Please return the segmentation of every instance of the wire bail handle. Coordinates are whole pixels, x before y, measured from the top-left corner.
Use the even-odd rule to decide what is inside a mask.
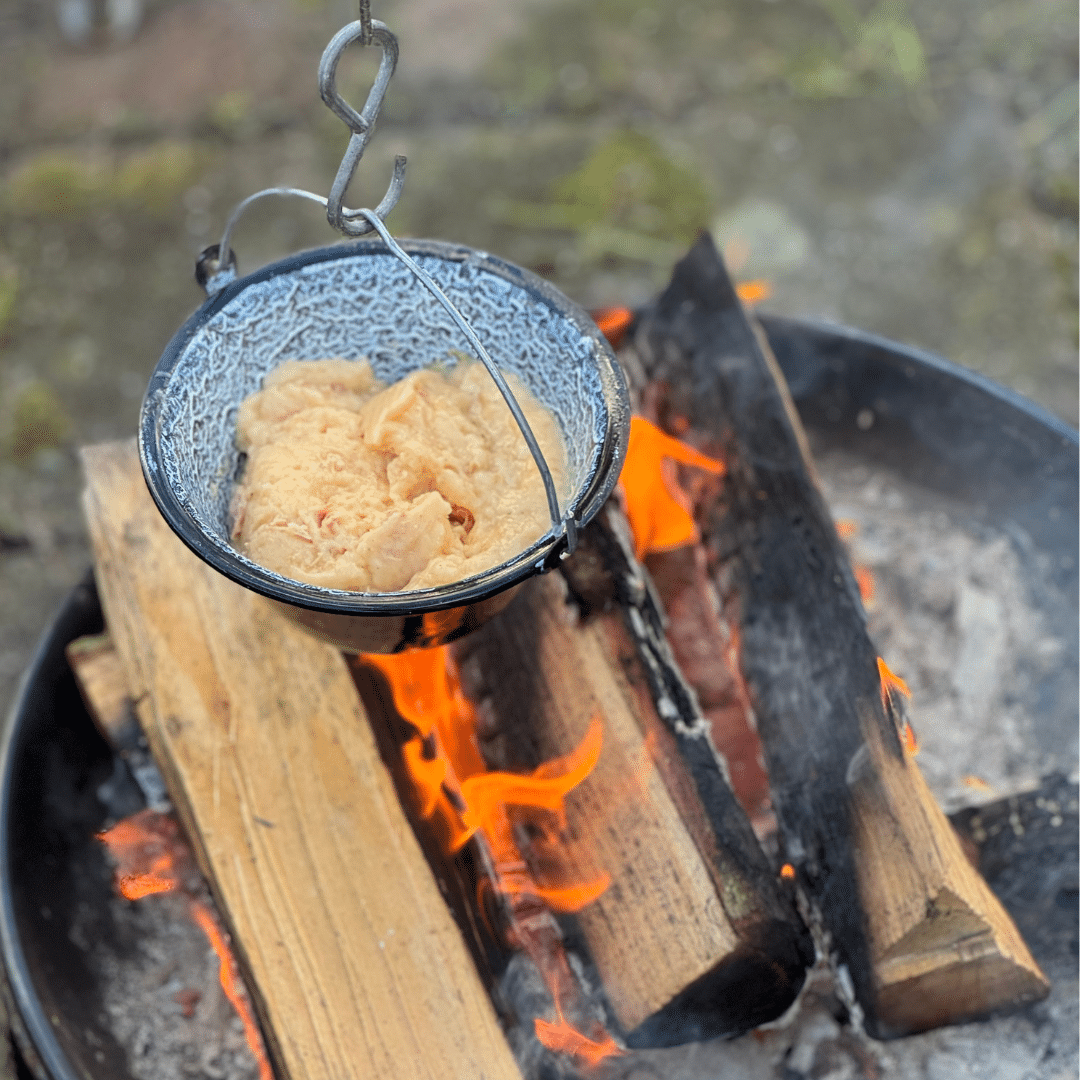
[[[352,134],[327,199],[307,190],[290,187],[272,187],[249,195],[234,208],[225,225],[220,242],[205,249],[196,262],[196,279],[209,295],[215,294],[236,278],[236,257],[230,246],[232,232],[245,211],[255,202],[267,196],[294,196],[317,202],[325,207],[329,225],[348,236],[362,236],[375,230],[367,215],[373,211],[342,207],[344,196],[374,130],[375,123],[398,59],[398,39],[383,22],[370,19],[369,0],[361,0],[361,19],[342,28],[327,45],[320,60],[318,79],[320,95],[325,104],[349,127]],[[337,65],[344,50],[354,42],[379,45],[383,53],[375,81],[362,110],[358,113],[341,95],[336,86]],[[407,159],[397,154],[388,190],[373,212],[382,221],[396,205],[402,193]]]

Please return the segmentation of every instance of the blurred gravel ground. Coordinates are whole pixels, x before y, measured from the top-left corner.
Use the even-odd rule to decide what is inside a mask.
[[[395,151],[411,158],[406,193],[390,224],[398,234],[438,236],[489,249],[550,277],[583,304],[643,301],[655,292],[696,227],[713,227],[738,278],[768,278],[771,311],[828,317],[936,351],[1025,392],[1074,425],[1077,420],[1077,12],[1071,0],[478,0],[373,0],[374,14],[401,32],[402,58],[382,123],[349,202],[372,205],[381,196]],[[278,181],[327,191],[347,134],[318,100],[314,73],[323,44],[356,10],[344,0],[148,0],[143,23],[131,42],[115,42],[100,25],[85,48],[65,44],[46,0],[8,0],[0,9],[0,480],[0,707],[5,709],[43,625],[90,560],[79,508],[78,445],[132,434],[147,377],[163,345],[201,298],[191,276],[194,254],[214,239],[235,200]],[[315,206],[276,201],[246,217],[234,241],[244,268],[334,238]],[[366,96],[374,64],[346,57],[341,79],[357,104]]]

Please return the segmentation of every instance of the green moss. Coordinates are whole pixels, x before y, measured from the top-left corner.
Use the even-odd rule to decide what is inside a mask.
[[[190,143],[168,141],[157,144],[129,158],[113,172],[105,186],[105,193],[110,201],[159,216],[172,212],[183,193],[197,181],[205,166],[203,155]]]
[[[601,226],[668,241],[689,241],[709,218],[710,201],[704,181],[692,170],[670,159],[656,142],[642,133],[627,130],[616,133],[598,145],[578,168],[555,183],[551,188],[552,211],[564,227],[579,231]]]
[[[927,62],[922,41],[903,0],[884,0],[864,18],[849,0],[820,0],[843,43],[840,47],[814,44],[795,60],[788,74],[788,86],[799,96],[815,99],[854,97],[882,88],[898,87],[905,90],[917,90],[926,82]]]
[[[206,127],[213,133],[228,138],[238,137],[248,132],[253,127],[253,97],[248,91],[236,90],[221,95],[210,105],[205,118]]]
[[[4,448],[10,458],[21,463],[28,462],[38,451],[59,447],[71,431],[71,420],[52,387],[40,380],[27,384],[17,396],[12,407],[9,429]]]
[[[68,218],[82,216],[94,208],[100,197],[102,178],[97,167],[69,152],[46,152],[24,163],[9,176],[3,192],[3,203],[13,211],[27,216]]]
[[[101,207],[140,211],[157,216],[173,213],[180,197],[199,177],[206,167],[206,154],[193,144],[175,141],[162,141],[118,161],[108,162],[83,157],[71,152],[47,152],[24,162],[9,175],[0,200],[8,211],[27,217],[80,218]]]
[[[7,266],[0,262],[0,338],[4,333],[14,316],[16,298],[19,290],[19,276],[17,268],[13,266]]]

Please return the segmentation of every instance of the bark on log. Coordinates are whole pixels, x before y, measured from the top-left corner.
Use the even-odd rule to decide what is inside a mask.
[[[466,1076],[497,1080],[520,1075],[478,975],[401,809],[379,755],[349,672],[340,653],[296,629],[259,597],[226,580],[191,554],[165,525],[146,491],[133,444],[109,444],[83,452],[88,484],[85,500],[103,608],[149,741],[231,934],[281,1080],[319,1080],[345,1076],[438,1078]]]
[[[903,745],[894,703],[882,693],[875,648],[869,638],[856,583],[813,473],[804,437],[774,358],[744,313],[711,239],[704,235],[676,268],[670,286],[639,322],[633,349],[652,384],[659,417],[695,447],[727,462],[726,482],[699,514],[710,569],[721,599],[723,617],[739,644],[739,664],[765,751],[774,804],[787,854],[831,933],[841,961],[847,965],[872,1030],[881,1037],[919,1030],[1041,998],[1049,987],[1007,914],[963,855],[957,839]]]
[[[603,723],[603,748],[595,771],[567,797],[567,823],[558,845],[519,832],[524,856],[541,884],[612,876],[608,890],[574,916],[578,932],[603,980],[606,995],[631,1046],[660,1046],[742,1032],[783,1012],[797,993],[812,955],[808,936],[784,896],[724,778],[704,719],[675,666],[663,634],[662,617],[646,574],[634,559],[625,521],[612,503],[582,535],[578,551],[555,572],[529,583],[505,613],[453,647],[461,669],[462,683],[484,717],[482,749],[492,768],[529,769],[574,750],[597,714]]]

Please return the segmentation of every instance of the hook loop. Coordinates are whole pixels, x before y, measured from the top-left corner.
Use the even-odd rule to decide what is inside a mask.
[[[332,227],[349,236],[360,236],[371,232],[373,227],[361,212],[343,207],[344,195],[373,131],[375,122],[398,58],[398,42],[394,35],[382,21],[362,19],[345,26],[335,35],[325,49],[319,67],[319,90],[324,103],[349,127],[352,135],[332,186],[327,203],[327,219]],[[357,41],[364,43],[369,33],[371,43],[381,46],[382,56],[376,79],[363,108],[359,114],[340,94],[336,85],[336,69],[341,56],[347,46]],[[403,187],[406,159],[400,155],[395,158],[393,174],[386,194],[373,212],[382,220],[397,203]]]

